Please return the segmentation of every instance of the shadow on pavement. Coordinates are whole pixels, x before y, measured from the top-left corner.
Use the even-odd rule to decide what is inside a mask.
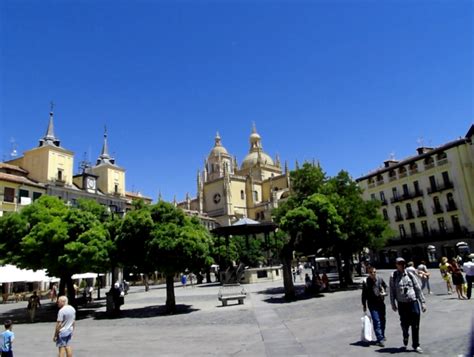
[[[96,312],[94,315],[94,319],[97,320],[118,319],[125,318],[149,318],[161,316],[178,315],[191,313],[200,310],[198,309],[191,308],[191,305],[177,304],[175,313],[171,314],[168,312],[165,305],[161,305],[149,306],[141,308],[121,310],[118,315],[111,315],[106,312]]]
[[[268,295],[280,295],[278,296],[271,296],[267,298],[262,300],[264,302],[274,304],[284,304],[289,303],[311,299],[324,297],[324,295],[319,293],[309,293],[305,292],[304,286],[295,286],[295,292],[296,296],[295,299],[291,300],[286,299],[284,295],[284,287],[277,287],[271,288],[256,292],[257,294]]]
[[[349,344],[353,346],[365,347],[366,347],[366,348],[371,346],[373,344],[369,342],[360,341],[359,341]]]
[[[392,347],[388,348],[383,348],[376,350],[375,351],[375,352],[382,353],[388,353],[392,354],[403,353],[407,353],[414,352],[413,350],[405,349],[401,347],[396,348]]]
[[[36,311],[34,323],[56,322],[58,309],[55,303],[42,304]],[[14,324],[31,324],[29,313],[26,307],[16,308],[0,314],[0,322],[10,318]],[[76,320],[80,320],[92,317],[97,309],[103,307],[106,302],[93,302],[76,309]]]

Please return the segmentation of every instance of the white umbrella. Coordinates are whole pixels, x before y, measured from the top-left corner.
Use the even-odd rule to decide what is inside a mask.
[[[74,274],[72,277],[72,279],[83,279],[92,278],[96,278],[98,275],[97,273],[89,272],[88,273]],[[103,275],[104,274],[99,274],[99,275]]]

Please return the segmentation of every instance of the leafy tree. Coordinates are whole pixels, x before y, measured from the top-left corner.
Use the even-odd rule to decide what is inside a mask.
[[[2,240],[10,249],[9,261],[23,268],[36,269],[46,269],[50,275],[61,277],[60,288],[60,294],[64,293],[65,286],[67,286],[69,297],[74,304],[74,291],[71,277],[73,274],[93,270],[99,270],[109,264],[109,252],[113,246],[107,231],[97,217],[93,213],[76,208],[68,208],[60,199],[50,196],[43,196],[18,213],[14,214],[19,216],[0,223]],[[24,229],[24,222],[27,222],[27,229]],[[12,243],[13,238],[17,239],[17,243]],[[10,224],[10,229],[4,228]]]
[[[158,269],[165,274],[167,294],[166,303],[167,310],[171,313],[175,312],[176,308],[174,289],[174,279],[175,275],[187,269],[191,271],[195,271],[199,270],[204,266],[208,266],[213,263],[210,254],[210,249],[212,244],[212,240],[209,233],[196,219],[192,219],[186,216],[183,211],[166,202],[159,202],[151,208],[151,216],[154,222],[154,228],[152,234],[152,238],[148,245],[148,255],[147,259],[154,262]]]

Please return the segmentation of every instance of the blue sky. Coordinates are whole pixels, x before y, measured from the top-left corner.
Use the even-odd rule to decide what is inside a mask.
[[[75,167],[86,153],[94,161],[100,153],[104,124],[108,127],[110,149],[119,164],[127,170],[127,189],[141,192],[156,199],[159,189],[166,200],[183,199],[188,190],[194,196],[196,189],[196,174],[213,145],[216,131],[221,133],[223,145],[241,161],[249,149],[248,139],[253,121],[262,137],[264,150],[274,157],[276,152],[294,168],[294,160],[317,159],[330,176],[345,168],[355,178],[377,167],[393,153],[397,159],[413,155],[421,138],[425,145],[436,146],[464,135],[474,120],[473,71],[473,4],[469,1],[205,1],[52,1],[2,0],[0,4],[0,153],[2,160],[10,151],[13,137],[20,153],[35,146],[46,130],[50,100],[55,101],[55,130],[64,147],[75,152]]]

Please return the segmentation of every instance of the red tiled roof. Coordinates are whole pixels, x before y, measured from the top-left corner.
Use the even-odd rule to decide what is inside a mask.
[[[0,172],[0,180],[2,180],[15,183],[23,184],[37,187],[42,188],[45,186],[32,180],[26,177]]]

